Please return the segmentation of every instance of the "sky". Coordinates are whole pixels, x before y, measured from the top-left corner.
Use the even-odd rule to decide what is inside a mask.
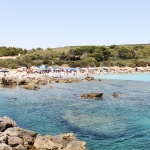
[[[69,46],[96,45],[110,45],[117,44],[115,45],[126,44],[146,44],[150,43],[150,0],[0,0],[0,46],[5,46],[10,47],[10,46],[23,48],[30,49],[39,47],[45,49],[49,47],[50,48]]]

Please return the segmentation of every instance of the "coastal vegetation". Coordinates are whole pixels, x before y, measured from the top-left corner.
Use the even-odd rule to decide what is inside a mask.
[[[67,64],[71,67],[85,67],[89,66],[94,67],[104,66],[109,67],[114,66],[125,67],[123,66],[136,67],[140,67],[140,66],[144,67],[148,65],[150,66],[150,44],[138,44],[134,45],[122,45],[100,46],[75,46],[59,48],[50,48],[44,49],[40,48],[32,49],[29,50],[20,48],[10,47],[6,47],[4,46],[0,47],[0,58],[3,58],[5,56],[16,56],[16,59],[0,59],[0,67],[3,68],[10,68],[14,69],[22,66],[29,67],[34,65],[37,66],[44,64],[47,66],[56,65],[60,65]]]

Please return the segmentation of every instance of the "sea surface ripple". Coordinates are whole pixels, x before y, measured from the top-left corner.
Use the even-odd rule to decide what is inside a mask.
[[[35,91],[25,90],[19,87],[11,88],[4,88],[0,87],[1,94],[0,95],[0,116],[8,116],[15,120],[19,126],[35,131],[43,135],[48,134],[54,135],[71,132],[75,133],[79,140],[86,141],[88,150],[130,150],[128,149],[137,150],[147,150],[150,146],[150,74],[145,77],[144,75],[144,80],[139,81],[139,77],[142,79],[139,75],[135,76],[138,80],[131,80],[119,77],[118,79],[108,78],[110,79],[104,79],[100,74],[99,78],[102,78],[102,81],[84,81],[76,83],[64,84],[52,84],[52,89],[48,89],[48,85],[42,86],[40,90]],[[81,99],[80,95],[90,92],[103,92],[104,94],[102,100],[95,100]],[[119,96],[117,99],[112,96],[113,92],[117,92]]]

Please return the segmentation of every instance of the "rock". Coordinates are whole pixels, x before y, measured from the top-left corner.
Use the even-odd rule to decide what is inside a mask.
[[[10,146],[3,143],[0,143],[0,150],[12,150],[12,148]]]
[[[117,96],[119,95],[115,92],[111,95],[115,98],[119,97]]]
[[[7,141],[8,145],[12,146],[10,147],[15,147],[23,144],[23,140],[21,138],[13,136],[8,136],[8,140]]]
[[[53,80],[49,80],[49,83],[53,84],[57,83]]]
[[[31,90],[35,90],[40,89],[40,86],[31,82],[32,83],[30,83],[26,85],[21,86],[25,89]]]
[[[49,83],[53,84],[56,83],[70,83],[77,82],[81,81],[81,79],[73,78],[53,78],[49,80]]]
[[[89,94],[85,94],[81,95],[82,98],[93,99],[102,99],[103,93],[87,93]]]
[[[94,77],[87,76],[85,79],[89,81],[95,80],[94,79]]]
[[[75,137],[73,133],[66,133],[68,134],[64,134],[62,135],[62,139],[69,140],[75,139]]]
[[[50,135],[45,135],[44,137],[52,141],[53,141],[53,137]]]
[[[86,150],[86,143],[81,141],[74,140],[70,142],[69,143],[67,146],[65,150]]]
[[[45,79],[45,81],[43,78],[42,80],[38,80],[37,83],[37,84],[41,85],[45,85],[49,82]]]
[[[6,143],[7,139],[7,135],[5,134],[2,133],[4,132],[0,132],[0,143]]]
[[[0,83],[7,86],[14,85],[18,84],[17,83],[17,78],[13,77],[15,76],[9,75],[4,74],[3,78],[2,76],[0,80],[2,81]]]
[[[15,150],[27,150],[27,148],[26,148],[21,145],[17,145],[19,146],[15,147]]]
[[[12,85],[13,84],[12,79],[7,77],[8,76],[4,76],[3,78],[2,76],[2,81],[0,82],[4,85]]]
[[[7,128],[9,129],[5,130],[5,134],[7,134],[9,136],[14,137],[18,137],[22,139],[23,139],[24,143],[26,142],[31,143],[33,142],[35,137],[36,137],[37,133],[36,133],[32,131],[28,130],[18,127],[15,127],[11,128]]]
[[[62,145],[57,144],[50,140],[45,137],[43,137],[40,135],[38,136],[37,136],[34,143],[34,147],[39,150],[61,150],[62,149]]]
[[[58,135],[53,137],[50,135],[42,136],[32,131],[17,127],[16,123],[11,119],[7,117],[2,117],[4,118],[0,118],[1,131],[0,132],[0,150],[86,150],[86,146],[85,142],[79,141],[78,141],[73,133],[70,133]]]
[[[30,83],[30,79],[26,78],[20,78],[22,79],[18,79],[17,84],[18,85],[28,85],[26,84]]]
[[[2,117],[4,118],[0,118],[0,131],[3,132],[8,128],[12,127],[16,127],[17,126],[16,122],[11,119],[8,117]]]
[[[49,86],[48,85],[48,89],[51,89],[53,87]]]
[[[68,133],[66,134],[61,134],[53,137],[53,141],[58,143],[62,145],[64,146],[62,147],[66,147],[70,141],[75,140],[73,139],[77,139],[76,138],[73,133]]]

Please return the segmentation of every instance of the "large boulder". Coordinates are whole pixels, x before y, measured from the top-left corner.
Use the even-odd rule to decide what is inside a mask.
[[[27,149],[28,149],[30,145],[33,145],[35,137],[36,137],[37,133],[36,133],[32,131],[28,130],[18,127],[14,127],[6,129],[4,132],[1,132],[0,137],[0,142],[3,143],[4,143],[12,147],[13,148],[19,147],[23,147]]]
[[[7,139],[7,135],[2,132],[0,132],[0,143],[6,143]]]
[[[65,150],[86,150],[86,143],[81,141],[74,140],[70,142],[69,143],[67,146]]]
[[[12,146],[10,147],[15,147],[23,144],[23,139],[22,139],[18,137],[12,136],[8,136],[7,141],[8,145]]]
[[[0,150],[12,150],[12,146],[11,148],[9,145],[2,143],[0,143]]]
[[[0,77],[0,84],[2,84],[8,86],[13,85],[17,85],[17,79],[18,81],[17,77],[13,76],[15,75],[7,74],[8,75],[4,74],[4,76]]]
[[[64,146],[62,147],[66,147],[70,141],[74,140],[75,139],[76,139],[75,135],[72,133],[65,133],[67,134],[62,134],[52,137],[53,141],[58,143],[62,145]]]
[[[14,81],[13,82],[13,77],[9,76],[4,75],[6,76],[2,77],[1,82],[3,85],[13,85]]]
[[[7,128],[14,127],[18,126],[17,125],[16,122],[11,119],[8,117],[3,117],[1,118],[0,119],[0,132],[4,132]]]
[[[40,89],[40,86],[37,84],[30,82],[32,83],[30,83],[26,85],[22,85],[23,88],[26,89],[31,90],[35,90]]]
[[[19,78],[17,82],[17,85],[28,85],[26,84],[30,83],[30,79],[26,77],[22,78]]]
[[[62,145],[63,149],[66,150],[86,150],[86,143],[78,140],[73,133],[67,133],[65,134],[61,134],[53,137],[51,138],[50,136],[50,140],[51,140],[55,143],[59,143],[57,144]]]
[[[39,150],[62,150],[63,147],[61,146],[63,145],[57,144],[47,138],[40,135],[38,136],[37,136],[34,143],[34,147]]]
[[[87,93],[89,94],[85,94],[81,95],[81,98],[92,99],[102,99],[103,93]]]
[[[14,127],[12,128],[7,128],[9,129],[5,130],[5,134],[12,137],[18,137],[22,139],[23,139],[24,142],[27,142],[32,143],[37,134],[37,133],[30,130],[25,129],[18,127]]]
[[[87,76],[85,79],[88,81],[90,81],[94,80],[94,77]]]

